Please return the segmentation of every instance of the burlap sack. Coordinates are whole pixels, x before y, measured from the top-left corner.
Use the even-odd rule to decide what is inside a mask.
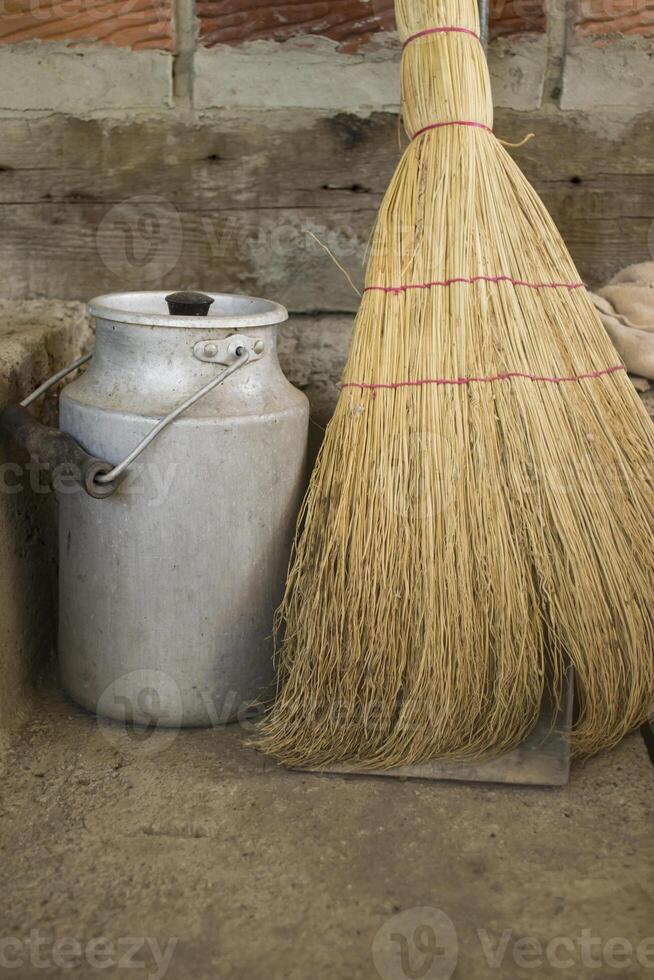
[[[590,294],[606,330],[639,390],[647,390],[654,379],[654,261],[630,266],[620,272],[596,294]]]

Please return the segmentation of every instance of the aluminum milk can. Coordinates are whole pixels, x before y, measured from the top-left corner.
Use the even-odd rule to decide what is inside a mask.
[[[277,358],[276,329],[288,317],[285,308],[264,299],[222,294],[135,292],[102,296],[89,303],[97,324],[95,349],[88,369],[61,392],[60,426],[92,459],[81,467],[87,493],[77,487],[59,493],[60,587],[59,663],[64,689],[76,702],[101,715],[129,721],[175,726],[201,726],[232,721],[246,704],[262,696],[272,680],[272,620],[283,591],[295,524],[305,485],[308,401],[284,376]]]

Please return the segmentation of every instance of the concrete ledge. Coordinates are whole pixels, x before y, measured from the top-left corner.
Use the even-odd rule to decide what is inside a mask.
[[[356,113],[366,115],[374,111],[398,111],[400,99],[399,65],[401,52],[396,32],[385,32],[382,37],[357,55],[339,52],[337,43],[321,36],[283,42],[255,41],[236,46],[220,45],[210,49],[200,48],[195,57],[195,107],[200,110],[218,108],[304,108]],[[525,111],[538,108],[541,102],[547,59],[547,39],[543,36],[528,36],[520,39],[499,39],[490,46],[489,59],[495,105]]]
[[[542,101],[547,64],[547,38],[543,36],[530,36],[518,39],[497,39],[489,46],[489,67],[493,97],[495,107],[509,108],[519,111],[528,111],[540,108]]]
[[[560,105],[563,110],[575,109],[583,111],[611,107],[628,107],[624,114],[632,115],[638,111],[651,108],[654,101],[654,47],[650,42],[621,40],[599,46],[590,42],[577,42],[567,52],[564,67]]]
[[[196,52],[194,102],[197,109],[230,107],[235,108],[257,107],[262,108],[296,107],[367,113],[381,109],[397,109],[399,101],[399,49],[394,34],[388,34],[390,39],[363,54],[344,54],[339,52],[337,43],[321,37],[308,38],[281,43],[270,41],[252,41],[236,47],[220,45],[210,49],[201,48]]]
[[[36,111],[41,113],[60,112],[82,115],[98,115],[125,110],[161,110],[172,105],[172,55],[157,51],[132,51],[110,46],[71,45],[63,43],[33,42],[17,45],[0,46],[0,112]]]
[[[0,755],[11,737],[30,714],[33,684],[53,647],[56,623],[56,501],[26,465],[26,458],[0,437]],[[77,357],[92,341],[84,306],[78,303],[55,303],[42,300],[16,303],[0,300],[0,406],[20,400],[50,375]],[[56,399],[52,395],[39,406],[44,419],[52,424],[56,418]]]

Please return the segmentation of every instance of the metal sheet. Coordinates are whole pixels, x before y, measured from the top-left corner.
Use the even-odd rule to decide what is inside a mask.
[[[312,769],[308,771],[404,779],[446,780],[548,786],[560,786],[568,783],[570,767],[570,736],[572,720],[574,686],[571,668],[567,675],[558,707],[549,699],[544,702],[537,725],[525,741],[514,750],[499,757],[467,763],[437,760],[385,770],[368,770],[364,772],[346,763],[319,770]]]

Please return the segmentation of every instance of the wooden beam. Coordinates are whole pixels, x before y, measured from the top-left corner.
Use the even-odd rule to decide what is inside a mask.
[[[0,273],[3,293],[16,299],[38,295],[80,300],[108,290],[183,286],[267,293],[298,312],[355,310],[358,298],[338,269],[310,235],[315,233],[360,284],[366,245],[383,194],[400,156],[397,116],[382,112],[366,118],[304,111],[220,113],[186,121],[159,118],[131,123],[51,117],[42,120],[10,119],[0,120]],[[650,151],[654,116],[638,117],[618,142],[611,142],[569,113],[521,113],[499,110],[494,124],[497,134],[511,140],[534,130],[537,139],[512,153],[543,198],[563,234],[585,281],[596,286],[627,264],[651,258],[654,185],[651,175]]]

